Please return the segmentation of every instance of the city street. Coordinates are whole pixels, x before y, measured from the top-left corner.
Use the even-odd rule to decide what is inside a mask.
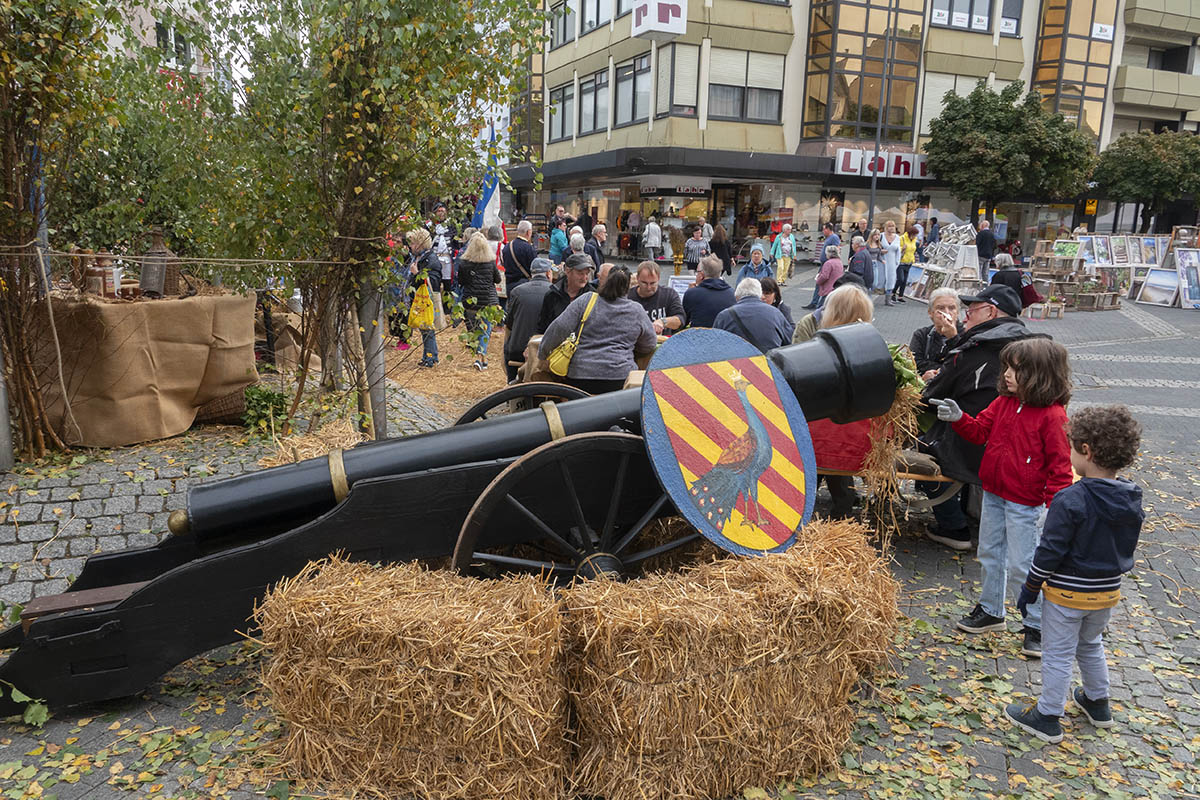
[[[1126,403],[1144,426],[1143,453],[1131,475],[1144,487],[1147,520],[1135,569],[1127,578],[1107,639],[1117,726],[1102,732],[1068,708],[1064,743],[1044,746],[1013,729],[1000,715],[1004,704],[1037,696],[1039,664],[1019,656],[1019,623],[1010,619],[1010,633],[968,637],[952,630],[952,623],[975,603],[979,570],[972,553],[958,554],[920,537],[929,516],[906,519],[896,540],[895,572],[904,584],[902,624],[890,670],[859,690],[859,723],[839,768],[821,776],[800,776],[790,791],[797,797],[1001,797],[1031,792],[1040,797],[1143,796],[1182,798],[1200,794],[1196,757],[1200,752],[1200,604],[1195,587],[1200,581],[1200,445],[1195,429],[1200,371],[1200,313],[1125,303],[1121,311],[1067,314],[1065,319],[1027,322],[1032,330],[1050,334],[1069,348],[1076,387],[1072,405]],[[259,652],[251,642],[220,649],[175,669],[144,696],[55,712],[41,729],[11,722],[0,725],[0,795],[13,798],[224,797],[301,797],[303,791],[270,769],[270,744],[278,728],[255,681]],[[166,513],[183,505],[187,485],[252,470],[265,448],[223,429],[202,429],[161,443],[84,454],[75,462],[33,474],[0,477],[0,597],[9,605],[63,590],[89,553],[152,543],[164,535]],[[907,342],[912,330],[927,323],[925,304],[911,301],[893,308],[877,307],[876,326],[889,342]],[[438,415],[409,396],[391,419],[406,434],[428,427]],[[783,292],[798,322],[811,292],[813,269],[802,271]]]

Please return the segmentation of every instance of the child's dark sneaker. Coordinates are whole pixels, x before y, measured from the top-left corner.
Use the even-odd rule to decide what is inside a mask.
[[[971,613],[960,619],[956,624],[957,629],[970,633],[982,633],[990,631],[1005,631],[1005,622],[1003,618],[991,615],[984,611],[981,605],[977,604]]]
[[[926,532],[926,536],[931,540],[957,551],[963,551],[970,550],[972,546],[972,540],[969,528],[951,531],[938,528]]]
[[[1073,693],[1073,699],[1075,703],[1084,713],[1094,726],[1102,728],[1111,728],[1114,724],[1108,697],[1097,700],[1089,700],[1081,687],[1076,687]]]
[[[1023,630],[1023,641],[1021,653],[1027,657],[1032,658],[1041,658],[1042,652],[1041,631],[1026,627]]]
[[[1054,744],[1061,742],[1063,738],[1063,734],[1059,717],[1049,716],[1041,714],[1034,705],[1023,707],[1017,704],[1008,704],[1004,710],[1005,716],[1019,727],[1043,741]]]

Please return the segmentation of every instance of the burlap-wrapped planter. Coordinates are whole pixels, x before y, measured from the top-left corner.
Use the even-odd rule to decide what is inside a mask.
[[[532,578],[484,582],[412,565],[378,568],[335,559],[309,565],[299,576],[284,582],[269,594],[256,614],[269,655],[262,680],[286,729],[280,744],[283,767],[289,776],[312,780],[345,794],[366,793],[390,797],[559,799],[567,778],[567,701],[562,667],[563,616],[546,584]]]
[[[853,523],[818,523],[808,526],[788,553],[760,558],[720,560],[673,575],[662,574],[627,583],[583,582],[562,593],[568,619],[568,683],[577,719],[578,758],[572,769],[572,792],[614,800],[729,797],[747,787],[767,785],[831,765],[847,743],[854,714],[847,701],[860,676],[884,658],[895,629],[898,585],[867,540],[865,529]]]

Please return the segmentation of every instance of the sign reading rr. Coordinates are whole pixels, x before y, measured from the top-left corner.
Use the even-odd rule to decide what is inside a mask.
[[[687,0],[635,0],[632,10],[632,21],[631,36],[660,42],[667,42],[686,33],[687,19]]]
[[[834,173],[840,175],[852,175],[869,176],[876,173],[879,177],[925,180],[932,180],[933,176],[928,172],[927,155],[911,153],[891,153],[887,151],[880,151],[876,159],[873,151],[851,148],[841,148],[837,150]]]

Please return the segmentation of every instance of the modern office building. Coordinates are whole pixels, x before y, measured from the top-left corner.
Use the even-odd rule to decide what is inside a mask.
[[[1200,128],[1200,0],[792,0],[566,0],[552,6],[551,39],[544,55],[543,189],[530,190],[532,170],[515,170],[516,206],[532,214],[561,203],[637,235],[637,222],[654,212],[679,225],[703,215],[740,237],[765,234],[785,221],[814,232],[829,219],[845,230],[868,213],[870,170],[878,136],[881,155],[874,220],[904,222],[935,215],[943,221],[970,218],[971,210],[951,196],[926,169],[920,149],[948,91],[967,94],[980,79],[997,88],[1019,80],[1041,95],[1044,103],[1090,134],[1100,149],[1126,131]],[[1056,205],[1014,204],[998,209],[1002,233],[1028,240],[1086,221],[1095,231],[1130,226],[1136,209],[1102,202],[1091,217],[1082,202]]]

